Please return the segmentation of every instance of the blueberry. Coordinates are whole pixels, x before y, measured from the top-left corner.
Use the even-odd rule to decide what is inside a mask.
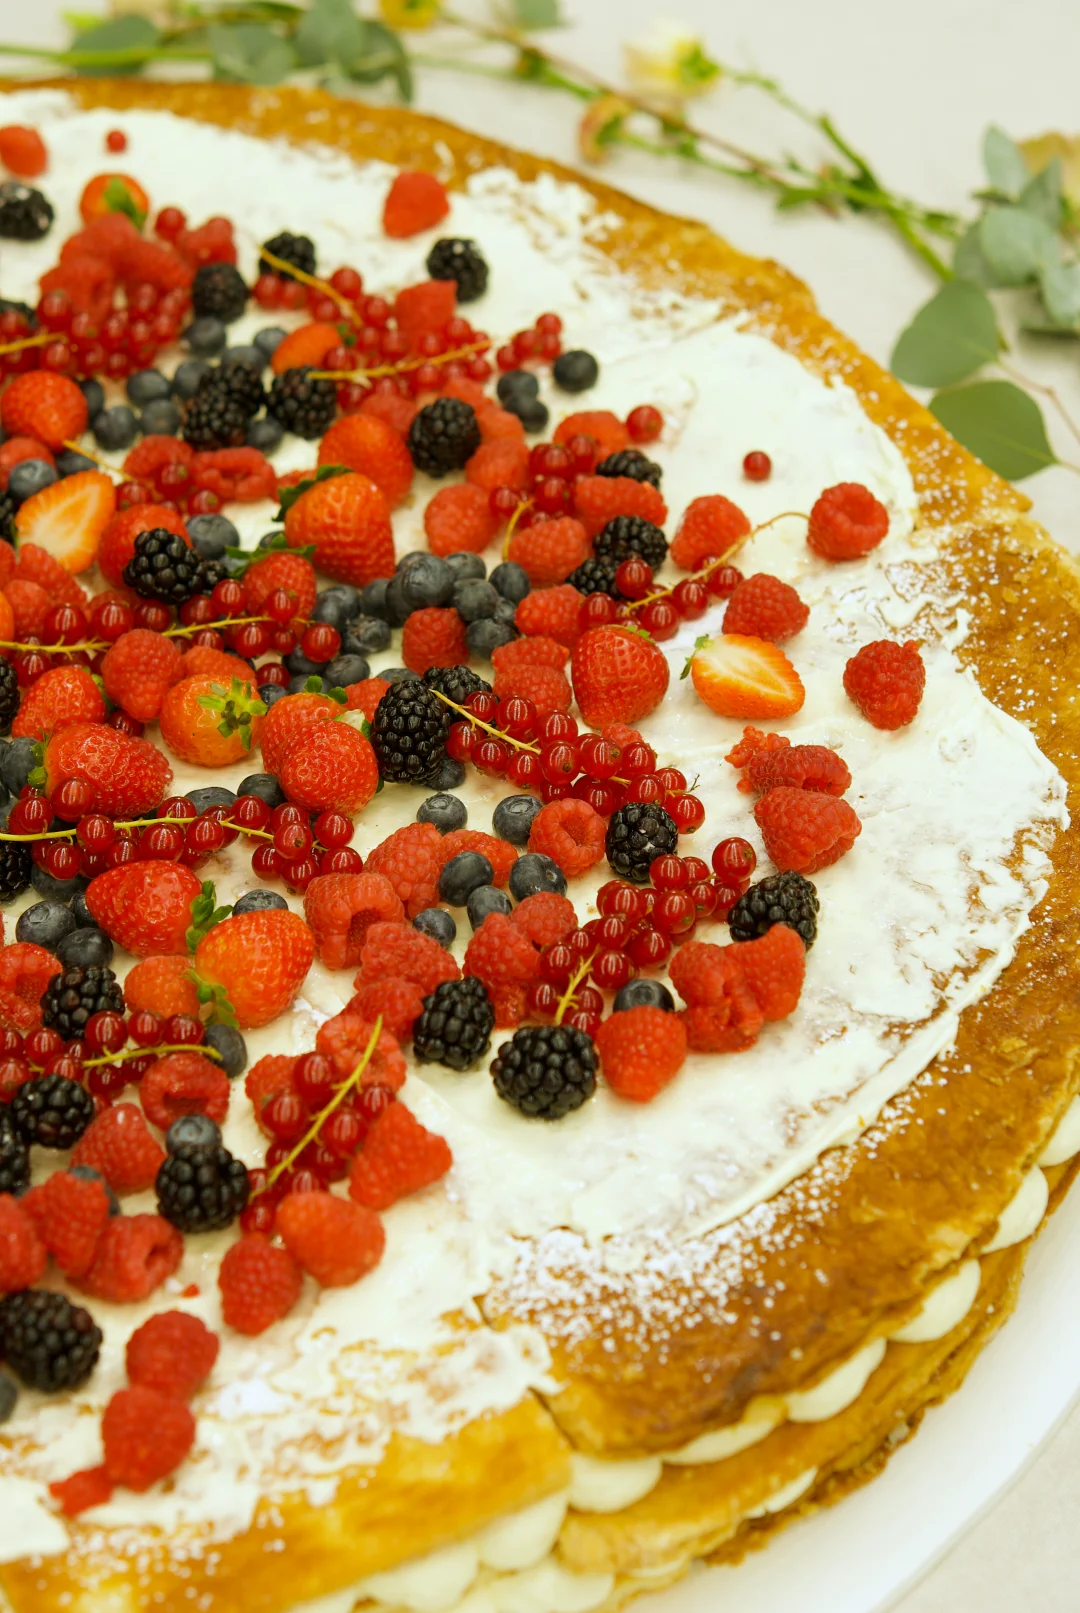
[[[365,657],[355,654],[338,654],[325,668],[324,675],[329,687],[343,687],[366,680],[371,674],[370,664]]]
[[[118,1216],[123,1212],[117,1196],[102,1174],[91,1166],[79,1164],[67,1166],[68,1173],[80,1180],[100,1182],[104,1187],[106,1192],[110,1217]]]
[[[287,693],[299,692],[304,688],[305,679],[291,679],[289,686],[285,688],[278,684],[266,684],[257,686],[259,697],[268,708]]]
[[[516,605],[511,601],[500,597],[497,602],[491,619],[494,623],[513,627],[515,621],[516,613]]]
[[[70,904],[70,910],[78,927],[95,927],[95,921],[89,910],[84,891],[79,891],[72,898]]]
[[[243,1037],[237,1029],[220,1023],[213,1023],[207,1027],[205,1038],[205,1046],[213,1049],[221,1056],[219,1061],[230,1079],[235,1079],[241,1074],[247,1065],[248,1059],[247,1047]]]
[[[204,559],[221,559],[227,548],[239,546],[240,540],[238,530],[229,519],[219,514],[196,515],[187,521],[187,529],[196,552]]]
[[[316,662],[307,657],[300,648],[296,648],[283,657],[283,663],[286,669],[294,676],[306,677],[311,676],[322,676],[326,662]]]
[[[442,908],[433,907],[422,910],[413,920],[413,927],[423,934],[437,941],[440,946],[448,949],[457,935],[457,927],[452,915]]]
[[[270,890],[260,888],[244,893],[233,906],[233,914],[239,914],[244,912],[287,909],[288,905],[283,896]]]
[[[272,530],[263,534],[258,541],[256,547],[260,550],[276,550],[281,548],[281,533],[277,530]]]
[[[196,808],[197,813],[201,814],[213,807],[220,806],[231,807],[236,799],[235,792],[223,786],[203,786],[188,791],[186,797]]]
[[[257,450],[265,455],[272,455],[281,444],[284,436],[284,428],[274,416],[266,416],[250,423],[248,427],[245,440],[246,446]]]
[[[410,610],[443,606],[449,601],[454,585],[454,575],[444,560],[437,556],[424,553],[399,574],[402,596]]]
[[[359,616],[361,609],[361,590],[351,585],[342,583],[333,585],[319,593],[316,605],[332,603],[336,609],[342,612],[342,621],[348,622]],[[313,620],[332,620],[331,616],[319,616],[317,608],[312,611]]]
[[[568,393],[579,393],[593,387],[599,378],[599,365],[594,356],[586,350],[574,349],[563,352],[555,361],[551,372],[557,386]]]
[[[419,675],[411,669],[401,666],[394,666],[381,669],[378,676],[391,684],[395,684],[408,681],[419,681]]]
[[[59,478],[63,478],[84,472],[97,469],[94,461],[86,455],[74,450],[65,450],[55,456],[56,471]]]
[[[162,372],[153,367],[135,372],[128,378],[125,389],[128,400],[135,405],[144,406],[156,400],[169,399],[171,392],[170,382]]]
[[[245,364],[259,373],[264,369],[268,361],[262,350],[256,344],[242,344],[228,347],[222,356],[222,362],[226,361]]]
[[[18,462],[11,470],[8,481],[8,489],[14,499],[21,503],[58,480],[58,474],[54,466],[44,460],[31,458]]]
[[[188,402],[193,398],[204,376],[210,373],[211,365],[204,360],[190,359],[182,362],[177,368],[172,379],[172,388],[173,396],[182,402]]]
[[[465,782],[466,772],[464,764],[458,760],[447,755],[443,759],[431,781],[439,791],[446,792],[458,789]]]
[[[69,906],[54,900],[42,900],[25,909],[19,917],[16,926],[16,938],[17,942],[30,943],[54,951],[59,942],[76,928],[76,920]]]
[[[391,628],[388,623],[377,618],[360,615],[351,620],[343,636],[342,647],[347,653],[369,655],[389,648],[392,640]]]
[[[273,808],[285,803],[287,797],[276,776],[264,772],[248,774],[237,786],[237,796],[254,795]]]
[[[334,590],[328,589],[319,594],[311,611],[311,620],[327,623],[343,634],[349,618],[346,602],[336,595]]]
[[[469,578],[455,583],[449,602],[467,624],[493,617],[496,605],[500,603],[500,597],[490,582],[481,579]]]
[[[66,968],[76,966],[87,968],[97,965],[107,966],[111,963],[114,949],[112,941],[105,932],[96,927],[79,927],[63,938],[56,947],[56,958]]]
[[[67,880],[58,879],[35,864],[31,871],[31,885],[43,898],[67,901],[78,891],[85,889],[88,882],[84,875],[78,874]]]
[[[216,1147],[221,1141],[220,1127],[206,1114],[196,1113],[182,1115],[170,1125],[165,1135],[165,1148],[171,1154],[183,1146]]]
[[[177,405],[171,398],[154,400],[143,409],[140,418],[140,427],[144,435],[173,435],[178,432],[181,424],[181,413]]]
[[[0,1371],[0,1424],[6,1423],[12,1416],[18,1400],[19,1392],[18,1386],[13,1378],[5,1371]]]
[[[401,574],[396,574],[388,583],[385,596],[383,614],[391,627],[398,628],[403,626],[412,608],[405,599]]]
[[[379,578],[365,586],[361,592],[360,607],[363,614],[382,620],[389,621],[386,605],[386,596],[388,588],[388,579]]]
[[[86,400],[89,420],[91,420],[101,413],[105,406],[106,397],[104,388],[98,380],[91,378],[86,378],[77,383]]]
[[[516,630],[508,624],[496,622],[491,619],[470,623],[466,630],[466,641],[471,651],[489,659],[494,649],[513,640],[517,635]]]
[[[451,858],[443,867],[439,877],[437,889],[440,899],[452,906],[464,906],[472,892],[482,886],[491,885],[493,878],[493,869],[489,860],[480,853],[472,851],[464,851]]]
[[[641,1006],[650,1006],[657,1007],[667,1012],[675,1012],[675,1003],[671,993],[663,983],[657,980],[641,977],[630,981],[619,990],[613,1001],[613,1011],[618,1012]]]
[[[517,859],[510,873],[509,884],[512,895],[518,901],[542,891],[552,891],[564,895],[566,888],[566,877],[559,865],[545,855],[527,852]]]
[[[265,327],[256,333],[253,339],[254,344],[264,356],[266,361],[270,360],[287,333],[283,327]]]
[[[395,571],[398,575],[403,573],[418,561],[430,559],[429,550],[413,550],[407,552],[396,560]]]
[[[501,403],[505,406],[512,399],[537,399],[539,391],[539,379],[533,372],[525,369],[515,369],[501,374],[496,384],[496,393]]]
[[[203,317],[193,321],[182,334],[182,339],[195,356],[201,358],[213,358],[222,352],[226,346],[228,338],[225,325],[221,320],[211,317]]]
[[[487,572],[485,563],[481,555],[471,551],[457,551],[445,557],[445,561],[453,574],[456,582],[472,579],[485,579]]]
[[[13,795],[17,795],[26,783],[30,773],[37,764],[35,759],[37,746],[37,742],[31,738],[25,737],[6,742],[0,750],[0,780]]]
[[[417,821],[432,824],[443,834],[466,827],[468,816],[466,805],[461,799],[449,793],[438,793],[428,797],[423,801],[416,814]]]
[[[527,846],[533,821],[543,804],[533,795],[521,794],[506,797],[499,801],[493,814],[492,824],[495,835],[516,846]]]
[[[474,933],[492,913],[500,913],[509,917],[513,910],[513,904],[504,892],[493,885],[482,885],[469,894],[466,906],[467,912],[472,929]]]
[[[531,591],[531,583],[523,567],[518,563],[507,561],[499,564],[492,572],[489,579],[492,585],[501,596],[516,605],[522,601]]]
[[[120,451],[131,446],[138,432],[138,425],[133,411],[127,405],[118,405],[100,412],[92,421],[92,431],[98,446],[106,451]]]
[[[527,434],[537,434],[544,431],[549,422],[550,412],[546,404],[539,400],[528,400],[512,399],[506,406],[508,412],[515,414],[521,421]]]

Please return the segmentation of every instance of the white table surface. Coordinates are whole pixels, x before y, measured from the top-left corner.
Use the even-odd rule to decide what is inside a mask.
[[[828,111],[889,183],[923,201],[959,209],[982,177],[978,154],[983,127],[995,120],[1019,138],[1054,128],[1070,134],[1079,128],[1080,9],[1071,0],[902,0],[681,0],[669,13],[703,33],[713,53],[733,64],[775,74],[805,103]],[[871,222],[806,214],[778,216],[766,198],[721,177],[636,153],[619,153],[607,166],[604,178],[649,202],[704,220],[745,250],[777,258],[809,282],[824,313],[883,363],[900,329],[933,288],[926,270]],[[1080,1406],[1074,1406],[1050,1439],[1028,1461],[1012,1485],[896,1607],[895,1613],[1004,1613],[1038,1605],[1041,1613],[1075,1613],[1080,1604],[1080,1537],[1075,1496],[1080,1475]],[[575,103],[552,93],[427,70],[421,77],[417,105],[498,139],[573,164]],[[573,25],[552,38],[554,48],[611,77],[618,72],[620,41],[643,31],[662,7],[653,0],[562,0]],[[764,155],[787,142],[810,155],[804,136],[769,105],[745,92],[722,91],[699,108],[702,121]],[[1024,484],[1037,516],[1060,542],[1080,553],[1080,482],[1061,468],[1044,471]],[[1012,356],[1017,368],[1058,389],[1074,417],[1080,420],[1080,343],[1045,344],[1030,338]],[[62,43],[62,0],[0,0],[0,39]],[[1080,458],[1076,443],[1050,413],[1050,437],[1063,458]],[[1008,1398],[1001,1399],[995,1415],[1009,1417]],[[84,0],[78,10],[106,9]]]

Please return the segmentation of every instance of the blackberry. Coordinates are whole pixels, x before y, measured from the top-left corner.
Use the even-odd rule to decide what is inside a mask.
[[[17,1089],[10,1105],[11,1119],[17,1134],[27,1144],[63,1150],[73,1147],[89,1126],[96,1113],[93,1097],[77,1081],[58,1075],[31,1078]]]
[[[246,362],[226,355],[220,364],[209,372],[208,385],[237,404],[249,419],[258,413],[266,401],[266,393],[258,371]]]
[[[785,924],[797,932],[808,950],[813,945],[817,931],[817,917],[820,905],[816,887],[801,874],[790,870],[766,877],[749,887],[729,911],[728,923],[732,939],[738,941],[752,940],[763,935],[776,923]]]
[[[0,539],[14,546],[16,537],[15,513],[18,506],[16,500],[9,491],[5,490],[0,494]]]
[[[24,241],[37,241],[46,235],[54,220],[54,209],[42,192],[17,180],[11,180],[0,185],[0,238]]]
[[[392,781],[420,784],[433,784],[446,756],[445,743],[454,715],[419,679],[409,679],[392,685],[376,706],[370,736],[381,778]]]
[[[0,1302],[0,1349],[8,1366],[30,1387],[49,1393],[74,1388],[87,1380],[98,1359],[103,1335],[89,1312],[57,1291],[27,1289],[9,1295]]]
[[[315,439],[323,436],[333,423],[337,407],[337,398],[334,383],[328,380],[310,379],[311,365],[287,369],[276,377],[272,385],[268,401],[268,413],[280,422],[285,429],[302,438]]]
[[[652,803],[632,802],[618,809],[610,819],[605,844],[607,859],[614,873],[619,877],[640,884],[648,884],[652,862],[658,857],[675,853],[679,833],[676,823],[662,806]]]
[[[642,558],[656,571],[663,563],[668,553],[668,543],[661,529],[642,517],[621,515],[609,521],[595,539],[594,547],[597,557],[615,559],[618,563],[634,554]]]
[[[20,1195],[29,1185],[30,1177],[29,1150],[14,1128],[9,1111],[4,1107],[0,1112],[0,1194]]]
[[[503,1045],[490,1068],[498,1095],[527,1117],[555,1120],[578,1108],[592,1096],[596,1085],[596,1054],[592,1039],[583,1032],[562,1024],[520,1027],[509,1042]]]
[[[203,590],[203,574],[205,563],[180,535],[163,528],[154,528],[135,537],[135,554],[123,569],[123,581],[143,598],[158,599],[170,604],[179,605]]]
[[[308,274],[314,274],[316,266],[316,250],[313,242],[309,237],[288,232],[282,232],[263,243],[265,249],[276,257]],[[295,277],[260,256],[259,273],[271,273],[290,279]]]
[[[416,468],[435,478],[440,478],[455,470],[461,470],[481,444],[480,432],[473,407],[457,398],[442,396],[420,410],[414,418],[408,433],[407,444]]]
[[[220,379],[221,372],[213,369],[200,382],[194,397],[185,410],[182,428],[183,439],[198,452],[244,446],[250,414],[243,404]]]
[[[219,1142],[210,1144],[182,1143],[174,1145],[158,1172],[155,1182],[158,1212],[182,1232],[189,1233],[219,1230],[229,1225],[246,1207],[249,1194],[249,1179],[246,1166]]]
[[[478,978],[466,975],[462,979],[440,982],[434,993],[424,998],[423,1010],[414,1027],[413,1042],[415,1056],[419,1062],[436,1062],[455,1070],[466,1070],[489,1049],[491,1032],[494,1026],[494,1011],[486,988]]]
[[[594,556],[586,560],[570,574],[566,580],[582,594],[604,593],[620,600],[624,597],[615,585],[615,574],[621,562],[611,557],[602,558]]]
[[[25,844],[11,841],[0,842],[0,904],[9,901],[26,889],[30,884],[33,865],[29,850]]]
[[[422,683],[462,706],[473,694],[491,691],[493,685],[463,664],[451,667],[431,667],[423,675]]]
[[[477,300],[487,288],[489,269],[486,261],[472,239],[442,238],[435,243],[426,260],[427,273],[433,280],[454,281],[458,289],[457,301],[461,304]]]
[[[10,734],[11,724],[18,710],[20,702],[20,692],[16,675],[12,662],[3,658],[0,662],[0,734],[5,735]]]
[[[212,262],[203,265],[196,271],[191,289],[192,305],[196,317],[211,317],[219,319],[227,325],[243,315],[248,299],[248,288],[242,276],[233,264],[225,262]]]
[[[611,454],[598,465],[595,474],[611,478],[628,478],[660,488],[663,473],[662,468],[639,450],[631,448]]]
[[[122,1014],[125,1006],[123,992],[115,974],[110,968],[100,966],[80,967],[68,967],[50,979],[41,1001],[43,1026],[56,1030],[65,1041],[81,1039],[85,1036],[87,1022],[94,1013],[109,1011]]]

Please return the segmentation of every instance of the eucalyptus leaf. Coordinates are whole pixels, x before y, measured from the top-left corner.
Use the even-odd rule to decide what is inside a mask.
[[[947,387],[967,378],[983,365],[996,357],[1000,343],[993,307],[984,290],[964,280],[954,280],[945,285],[916,315],[899,337],[891,359],[891,369],[899,379],[909,384],[934,388]]]
[[[394,80],[402,100],[411,101],[413,92],[413,78],[408,56],[398,35],[380,21],[370,20],[364,24],[365,31],[362,54],[347,69],[351,78],[361,83],[377,83],[388,76]]]
[[[238,24],[233,26],[215,25],[208,30],[209,46],[213,57],[215,78],[261,85],[271,85],[281,82],[297,65],[296,55],[291,45],[263,24]]]
[[[79,72],[85,76],[106,76],[138,72],[153,51],[160,46],[163,35],[149,18],[133,14],[126,14],[76,32],[71,47]],[[84,63],[78,59],[90,53],[110,57],[99,64]]]
[[[1062,166],[1060,158],[1054,157],[1040,172],[1032,177],[1022,190],[1016,204],[1025,211],[1041,219],[1055,231],[1060,228],[1063,207],[1062,188]]]
[[[525,30],[536,30],[559,26],[561,22],[558,0],[511,0],[510,8],[515,26]]]
[[[1056,232],[1041,219],[1017,206],[1003,206],[992,209],[983,216],[979,226],[979,242],[984,255],[999,284],[1014,286],[1025,284],[1045,268],[1056,265],[1060,260],[1060,243]]]
[[[1080,325],[1080,265],[1073,265],[1051,267],[1040,274],[1039,285],[1043,303],[1050,320],[1055,327],[1067,330],[1076,330]]]
[[[983,159],[988,178],[993,189],[1013,199],[1017,196],[1029,179],[1029,170],[1020,148],[1004,130],[995,125],[990,125],[985,132],[983,143]]]
[[[1018,481],[1057,462],[1048,440],[1041,412],[1033,398],[1010,381],[986,381],[937,393],[930,403],[931,412],[954,437],[989,468],[1011,481]]]
[[[365,51],[366,26],[355,12],[350,0],[313,0],[313,4],[303,15],[296,32],[294,43],[301,65],[316,66],[328,63],[337,64],[347,73]]]
[[[999,283],[986,258],[980,243],[979,223],[975,223],[968,228],[957,243],[953,259],[953,271],[957,278],[985,288],[993,288]]]

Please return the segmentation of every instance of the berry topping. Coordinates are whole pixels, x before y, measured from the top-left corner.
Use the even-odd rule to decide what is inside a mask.
[[[613,1014],[601,1024],[596,1037],[596,1049],[606,1081],[619,1095],[637,1102],[650,1102],[677,1074],[685,1059],[687,1048],[685,1028],[677,1016],[658,1006],[641,1005]]]
[[[724,634],[740,634],[781,643],[800,631],[809,619],[809,609],[790,585],[767,573],[757,573],[740,582],[730,597],[723,620]]]
[[[817,933],[817,920],[820,904],[815,886],[800,873],[790,870],[765,878],[750,886],[732,907],[728,915],[728,924],[733,941],[749,941],[764,935],[773,925],[782,924],[797,932],[807,950],[812,947]]]
[[[824,559],[838,561],[861,558],[873,550],[885,537],[889,528],[888,510],[866,487],[858,483],[840,483],[823,491],[811,510],[807,533],[807,543],[813,552]]]
[[[197,318],[213,317],[226,324],[232,323],[244,313],[248,299],[248,288],[243,278],[234,265],[226,262],[214,262],[202,265],[196,272],[191,287],[192,308]]]
[[[726,497],[717,494],[700,497],[692,501],[684,512],[671,547],[671,558],[679,566],[691,571],[698,570],[707,560],[722,558],[735,549],[750,532],[750,522],[742,510]]]
[[[320,959],[329,969],[355,968],[359,964],[368,930],[376,923],[402,921],[405,916],[403,905],[390,881],[383,875],[373,872],[369,870],[358,874],[341,873],[317,876],[307,887],[304,897],[304,915],[313,935]]]
[[[31,1218],[44,1245],[66,1276],[77,1279],[83,1277],[92,1265],[98,1245],[112,1212],[109,1189],[100,1177],[85,1177],[70,1171],[57,1171],[29,1192],[20,1203]],[[36,1279],[29,1278],[26,1286]]]
[[[179,1117],[194,1114],[204,1115],[216,1122],[223,1120],[228,1110],[230,1091],[228,1078],[216,1062],[208,1059],[201,1053],[194,1051],[167,1054],[151,1063],[140,1083],[140,1097],[147,1117],[154,1126],[166,1131]]]
[[[16,1131],[12,1122],[9,1108],[5,1105],[0,1111],[0,1195],[19,1195],[27,1188],[30,1178],[30,1159],[28,1147]]]
[[[619,515],[610,520],[596,536],[594,546],[597,557],[621,562],[634,555],[639,556],[655,571],[664,563],[668,552],[668,543],[661,528],[640,516],[630,515]],[[604,474],[602,467],[599,474]]]
[[[313,378],[311,366],[297,366],[278,374],[273,381],[267,403],[267,412],[287,430],[300,437],[311,440],[321,438],[333,423],[337,409],[337,396],[334,383],[328,380]]]
[[[489,995],[482,982],[473,975],[457,980],[443,981],[423,1002],[423,1011],[413,1028],[413,1052],[420,1063],[437,1062],[457,1071],[472,1067],[489,1048],[494,1016]]]
[[[763,836],[766,852],[781,871],[792,869],[808,875],[832,864],[850,850],[861,831],[860,819],[845,800],[810,791],[782,786],[769,791],[754,807],[754,815]]]
[[[40,1279],[45,1269],[48,1257],[47,1248],[40,1236],[34,1218],[28,1214],[25,1205],[4,1194],[0,1199],[0,1292],[8,1293],[28,1288]]]
[[[183,538],[163,528],[155,528],[139,534],[135,540],[133,557],[123,568],[123,582],[143,598],[158,599],[170,604],[179,605],[203,590],[204,562]]]
[[[49,1393],[77,1387],[88,1378],[98,1360],[103,1335],[90,1314],[60,1293],[27,1289],[0,1300],[0,1349],[7,1364],[27,1386]]]
[[[604,860],[606,826],[603,820],[587,801],[570,798],[552,802],[544,806],[533,821],[528,844],[530,851],[550,858],[572,879]]]
[[[356,985],[379,980],[396,979],[412,980],[425,994],[434,991],[441,982],[457,980],[459,972],[457,963],[444,948],[409,924],[398,922],[374,922],[367,927],[361,953],[361,965]]]
[[[38,241],[48,233],[54,218],[54,208],[41,191],[16,180],[10,180],[0,184],[0,238],[21,241]]]
[[[400,1199],[419,1191],[441,1179],[452,1166],[451,1148],[442,1137],[426,1129],[402,1103],[396,1101],[378,1115],[367,1134],[361,1153],[354,1160],[350,1174],[349,1192],[352,1199],[369,1210],[386,1210]]]
[[[302,1269],[287,1249],[272,1245],[262,1234],[252,1233],[243,1236],[226,1251],[218,1276],[224,1319],[227,1325],[248,1336],[257,1335],[288,1314],[299,1297],[303,1279]]]
[[[178,1310],[168,1310],[152,1316],[131,1335],[126,1346],[126,1367],[130,1383],[182,1400],[189,1400],[209,1375],[217,1359],[220,1347],[218,1337],[197,1317]]]
[[[291,1257],[323,1287],[349,1287],[379,1264],[385,1246],[385,1235],[380,1221],[370,1208],[322,1191],[289,1194],[278,1209],[275,1227]],[[401,1109],[396,1103],[387,1113]]]
[[[563,1025],[522,1026],[500,1050],[491,1067],[496,1093],[527,1117],[556,1120],[578,1108],[592,1096],[596,1085],[597,1054],[592,1039],[582,1031]]]
[[[629,477],[635,480],[649,483],[659,490],[663,475],[661,467],[636,448],[630,448],[608,455],[596,468],[596,475],[612,477]],[[632,520],[637,519],[632,517],[623,517],[615,519]]]
[[[144,1191],[151,1187],[166,1154],[150,1131],[142,1110],[133,1103],[120,1103],[102,1110],[84,1133],[72,1156],[72,1165],[88,1167],[98,1171],[113,1190],[120,1196]]]
[[[407,238],[433,227],[448,215],[450,205],[445,188],[435,175],[420,171],[403,170],[397,174],[388,192],[383,211],[383,227],[386,234],[394,238]]]
[[[867,720],[877,728],[889,731],[911,724],[918,712],[925,685],[925,670],[917,642],[911,641],[901,644],[883,640],[864,645],[846,664],[843,680],[845,691]]]
[[[309,236],[287,232],[279,233],[263,243],[264,250],[283,262],[296,268],[309,275],[314,274],[316,267],[316,248]],[[294,279],[288,269],[271,264],[268,258],[260,257],[259,274],[271,273],[284,279]]]
[[[314,957],[314,939],[306,924],[292,911],[266,910],[233,915],[214,927],[197,943],[193,967],[208,990],[208,1000],[227,998],[241,1030],[267,1024],[288,1008],[304,981]]]
[[[403,681],[392,686],[378,703],[371,729],[371,740],[381,778],[406,783],[433,784],[446,756],[446,740],[452,717],[452,711],[420,682]]]
[[[605,626],[587,630],[574,644],[571,662],[571,676],[575,696],[587,726],[599,729],[612,722],[635,723],[657,708],[668,688],[670,673],[667,661],[660,649],[648,636],[623,627]]]
[[[146,1299],[177,1269],[183,1256],[183,1240],[181,1234],[158,1215],[121,1215],[110,1219],[98,1245],[93,1263],[80,1285],[86,1292],[113,1303],[131,1303]]]
[[[193,922],[192,905],[202,894],[202,883],[192,870],[180,863],[156,859],[125,864],[95,876],[86,892],[86,905],[94,921],[125,950],[140,958],[163,955],[188,955],[187,934]]]
[[[195,1438],[195,1418],[182,1400],[154,1389],[137,1385],[116,1391],[107,1405],[101,1421],[105,1471],[110,1481],[142,1493],[176,1469],[189,1453]]]

